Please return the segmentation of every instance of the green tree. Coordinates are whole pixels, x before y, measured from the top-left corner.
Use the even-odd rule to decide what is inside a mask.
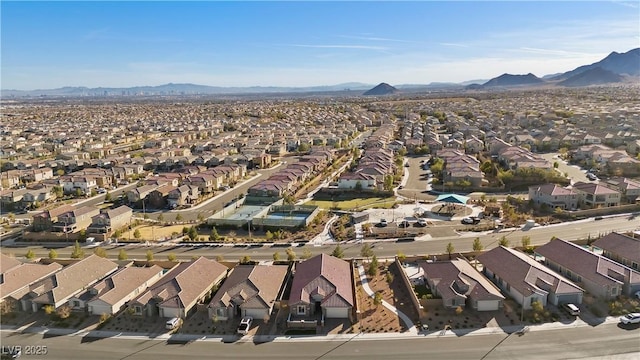
[[[531,244],[531,240],[530,236],[523,236],[521,240],[521,242],[522,246],[525,250],[529,248]]]
[[[25,257],[26,259],[31,260],[35,258],[35,252],[31,249],[30,249],[26,252]]]
[[[110,191],[109,193],[108,191],[105,195],[105,202],[111,202],[112,198]]]
[[[71,254],[71,258],[75,259],[79,259],[83,258],[85,254],[84,251],[78,242],[79,241],[76,241],[72,251]]]
[[[177,260],[177,256],[173,253],[169,253],[167,256],[167,260],[173,262],[175,262]]]
[[[51,191],[51,193],[55,195],[56,198],[61,198],[64,196],[64,192],[62,187],[60,186],[54,186]]]
[[[365,243],[362,247],[360,253],[361,256],[367,258],[367,260],[372,256],[374,255],[373,250],[370,245],[369,243]]]
[[[100,257],[105,258],[107,257],[107,254],[106,249],[105,249],[101,247],[98,247],[94,249],[94,254]]]
[[[220,235],[218,233],[216,228],[214,227],[213,227],[210,234],[210,240],[214,241],[218,241],[220,239]]]
[[[506,238],[506,236],[502,236],[499,240],[499,244],[500,246],[509,247],[510,242],[509,239]]]
[[[302,143],[298,146],[297,150],[298,152],[303,153],[308,152],[310,149],[310,145],[307,143]]]
[[[483,246],[481,242],[479,237],[476,237],[473,242],[473,251],[478,252],[482,251],[483,250]]]
[[[193,227],[190,227],[187,234],[190,240],[193,241],[198,237],[198,233],[196,228],[194,227],[196,226],[191,226]]]
[[[312,256],[312,254],[310,250],[308,249],[304,249],[301,258],[305,260],[311,258]]]
[[[164,223],[164,217],[163,213],[160,213],[157,217],[158,222],[162,223],[163,221]]]
[[[118,260],[127,260],[128,258],[128,256],[125,250],[124,249],[120,249],[118,256]]]
[[[198,222],[203,222],[204,220],[204,215],[201,213],[199,213],[197,217]]]
[[[383,186],[385,191],[389,191],[392,190],[394,180],[392,175],[386,175],[384,178],[384,182]]]
[[[246,255],[244,256],[240,259],[240,264],[247,264],[251,262],[251,260],[250,256]]]
[[[140,239],[141,237],[141,233],[139,229],[136,229],[133,234],[133,235],[135,239]]]
[[[77,188],[75,192],[76,197],[79,197],[83,195],[83,191],[79,188]]]
[[[372,277],[376,276],[378,273],[378,260],[376,255],[374,254],[369,265],[367,273]]]
[[[58,255],[57,251],[54,249],[52,249],[50,250],[48,255],[49,259],[57,259]]]
[[[273,257],[272,255],[274,261],[279,261],[280,259],[280,253],[277,251],[273,253]]]
[[[175,216],[177,217],[175,218],[177,222],[179,222],[183,220],[183,217],[181,213],[179,213]]]
[[[340,245],[341,244],[337,244],[337,245],[332,252],[331,255],[337,258],[343,258],[344,254],[344,252]]]
[[[374,296],[374,300],[373,301],[374,305],[378,306],[382,304],[383,300],[382,294],[379,292],[375,292]]]
[[[153,261],[154,259],[154,254],[152,250],[147,250],[146,255],[146,260],[149,261]]]
[[[362,183],[359,181],[357,181],[355,185],[354,189],[359,192],[362,191]]]
[[[446,252],[448,255],[450,260],[452,258],[452,254],[455,250],[453,244],[450,242],[449,242],[446,247]]]
[[[272,232],[269,230],[267,230],[265,236],[268,241],[269,241],[273,240],[274,236]]]
[[[296,254],[294,250],[291,247],[286,250],[287,260],[290,261],[294,261],[296,258]]]

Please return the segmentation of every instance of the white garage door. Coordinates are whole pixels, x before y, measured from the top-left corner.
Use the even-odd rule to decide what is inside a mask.
[[[325,317],[328,318],[348,318],[348,313],[349,309],[347,308],[327,308],[326,311]]]
[[[246,309],[244,310],[243,311],[243,316],[248,316],[261,320],[267,317],[267,311],[263,309]]]
[[[478,301],[478,311],[494,311],[499,309],[499,301],[493,300],[488,300],[486,301]]]

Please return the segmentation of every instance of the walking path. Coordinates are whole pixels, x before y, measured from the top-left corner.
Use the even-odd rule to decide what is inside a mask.
[[[418,333],[417,329],[409,317],[405,314],[392,305],[382,299],[382,305],[386,308],[398,315],[400,319],[404,322],[408,330],[408,333],[415,335]],[[370,297],[374,297],[374,291],[369,287],[368,282],[365,271],[364,267],[362,264],[358,266],[358,269],[363,289]]]

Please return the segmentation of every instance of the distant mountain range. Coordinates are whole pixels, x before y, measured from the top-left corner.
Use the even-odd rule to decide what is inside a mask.
[[[640,47],[624,53],[613,52],[603,59],[593,64],[581,66],[567,72],[547,75],[539,78],[531,73],[524,75],[503,74],[487,81],[483,80],[475,80],[458,83],[437,82],[428,84],[408,84],[392,86],[386,83],[376,85],[354,82],[325,86],[301,87],[224,87],[201,85],[187,83],[177,84],[172,83],[156,86],[142,86],[123,88],[109,88],[65,87],[54,89],[24,90],[1,90],[2,98],[21,97],[61,96],[66,97],[93,96],[111,96],[214,95],[279,94],[326,93],[337,92],[355,95],[365,91],[364,95],[386,95],[398,92],[409,93],[437,90],[454,90],[463,89],[474,90],[545,85],[574,87],[617,83],[635,80],[640,76]]]
[[[634,78],[640,76],[640,47],[624,53],[613,52],[603,59],[593,64],[580,66],[573,70],[562,73],[547,75],[539,78],[532,74],[522,75],[503,74],[482,84],[477,83],[466,86],[467,90],[478,90],[490,88],[503,87],[547,85],[551,85],[571,87],[576,87],[607,84],[618,83],[624,82]]]

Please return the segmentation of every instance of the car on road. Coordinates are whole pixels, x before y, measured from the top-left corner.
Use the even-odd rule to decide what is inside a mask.
[[[570,303],[566,303],[561,305],[562,310],[569,314],[570,315],[575,316],[579,316],[580,314],[580,309],[574,304]]]
[[[403,228],[409,227],[410,225],[409,221],[405,220],[401,221],[398,225],[398,227]]]
[[[628,324],[639,324],[640,322],[640,313],[628,313],[630,314],[625,315],[620,318],[620,323],[627,325]]]
[[[382,219],[380,220],[378,225],[381,227],[385,227],[389,224],[388,223],[386,219]]]
[[[417,223],[418,226],[425,227],[427,226],[427,220],[424,218],[418,218]]]
[[[592,173],[587,173],[586,176],[589,180],[593,181],[597,180],[597,176]]]
[[[478,224],[480,221],[480,219],[476,217],[466,217],[462,219],[461,222],[463,224],[471,225],[472,224]]]
[[[634,296],[638,299],[640,299],[640,291],[638,291],[634,293]]]
[[[252,323],[253,319],[252,317],[243,317],[241,320],[237,330],[237,333],[241,335],[247,335]]]

